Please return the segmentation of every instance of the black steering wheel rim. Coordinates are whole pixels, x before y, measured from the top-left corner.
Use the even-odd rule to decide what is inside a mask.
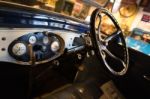
[[[122,76],[126,74],[128,70],[129,58],[128,50],[126,44],[122,31],[118,23],[112,14],[108,12],[109,11],[103,8],[99,8],[95,10],[94,10],[91,16],[90,24],[91,28],[91,38],[93,46],[96,52],[98,52],[98,58],[99,56],[101,57],[103,62],[108,70],[114,75],[118,76]],[[107,39],[108,41],[116,37],[116,36],[120,36],[119,37],[121,40],[124,47],[123,46],[124,52],[124,60],[119,59],[119,58],[114,55],[108,50],[107,49],[105,46],[101,46],[104,45],[100,42],[100,38],[99,35],[101,34],[100,31],[101,15],[101,13],[103,13],[109,17],[114,24],[117,30],[117,32],[116,33],[112,35]],[[125,67],[120,71],[119,72],[114,70],[114,69],[110,67],[112,66],[109,66],[104,56],[103,51],[104,50],[112,57],[117,60],[121,61],[122,62],[122,66]],[[98,30],[96,30],[96,26],[95,25],[97,16],[98,17],[100,18],[99,27],[98,25]],[[108,44],[108,42],[104,42],[106,43],[107,46]]]

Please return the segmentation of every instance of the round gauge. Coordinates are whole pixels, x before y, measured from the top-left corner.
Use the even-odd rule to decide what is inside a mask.
[[[37,40],[35,36],[30,36],[29,39],[29,43],[31,44],[35,44]]]
[[[50,39],[46,36],[44,36],[43,41],[44,44],[48,44],[49,40]]]
[[[53,52],[57,52],[60,48],[60,45],[58,41],[55,41],[51,43],[51,49]]]
[[[124,4],[120,7],[119,11],[120,15],[124,17],[129,17],[135,14],[136,13],[138,8],[137,9],[137,4]]]
[[[12,47],[12,51],[14,55],[19,56],[20,56],[26,53],[27,51],[26,45],[22,43],[17,43]]]

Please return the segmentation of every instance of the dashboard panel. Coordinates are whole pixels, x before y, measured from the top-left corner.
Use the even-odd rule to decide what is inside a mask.
[[[78,50],[82,48],[84,48],[84,43],[79,44],[75,42],[80,41],[78,40],[76,41],[73,39],[77,38],[82,39],[81,36],[82,34],[69,31],[58,30],[48,29],[30,28],[0,28],[1,36],[0,34],[1,41],[0,39],[1,47],[0,45],[1,50],[0,51],[0,61],[3,62],[7,62],[14,63],[22,65],[29,65],[45,63],[55,59],[64,54],[64,50],[68,51],[66,52],[70,52],[73,50]]]
[[[62,38],[57,35],[53,33],[45,32],[36,32],[34,33],[30,33],[22,36],[16,39],[9,45],[8,50],[8,51],[10,55],[11,56],[17,60],[23,62],[30,62],[35,61],[35,64],[37,64],[37,62],[46,61],[54,59],[54,58],[59,56],[63,53],[64,49],[64,42]]]

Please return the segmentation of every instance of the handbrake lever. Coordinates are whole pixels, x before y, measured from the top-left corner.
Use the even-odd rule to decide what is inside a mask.
[[[35,55],[34,51],[33,53],[33,48],[32,44],[29,44],[28,46],[30,59],[29,63],[32,65],[35,65],[36,60]]]

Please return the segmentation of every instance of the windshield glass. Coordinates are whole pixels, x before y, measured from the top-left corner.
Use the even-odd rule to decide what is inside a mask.
[[[45,10],[57,12],[62,14],[70,16],[76,18],[84,20],[88,20],[89,22],[89,17],[94,9],[97,7],[103,6],[105,5],[107,0],[2,0],[5,1],[10,2],[17,3],[25,5],[38,9],[43,9]]]

